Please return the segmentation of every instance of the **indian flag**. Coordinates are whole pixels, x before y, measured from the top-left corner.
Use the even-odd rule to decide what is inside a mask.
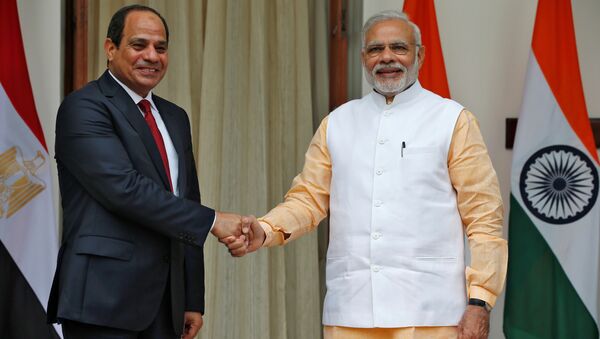
[[[509,260],[504,322],[504,331],[507,338],[598,338],[598,278],[600,226],[598,199],[598,156],[587,113],[579,68],[570,0],[539,0],[527,73],[524,97],[520,114],[513,155],[509,226]]]
[[[403,10],[416,25],[420,27],[422,44],[426,49],[426,60],[421,68],[419,72],[419,80],[421,85],[425,88],[445,98],[450,98],[450,93],[447,80],[444,59],[439,34],[436,15],[435,5],[433,0],[405,0]]]
[[[52,160],[48,153],[41,125],[38,118],[28,74],[20,28],[16,0],[0,0],[0,31],[3,37],[2,51],[0,55],[0,338],[58,338],[61,331],[46,323],[46,308],[57,257],[58,241],[52,197],[50,165]]]

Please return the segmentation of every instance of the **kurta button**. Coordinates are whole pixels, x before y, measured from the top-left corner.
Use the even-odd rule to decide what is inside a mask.
[[[384,116],[388,117],[386,116],[389,116],[391,114],[390,111],[386,111],[388,110],[384,111],[383,115],[384,113]]]
[[[380,139],[379,138],[378,143],[381,145],[385,144],[386,140],[384,139]]]
[[[372,234],[372,238],[375,240],[379,240],[377,239],[381,238],[381,233],[377,232],[375,232]]]
[[[377,199],[374,203],[375,208],[376,207],[380,207],[382,205],[382,201],[378,200]]]
[[[379,272],[381,269],[381,267],[377,265],[373,265],[372,267],[372,271],[375,272]]]
[[[383,170],[382,169],[378,169],[376,172],[377,175],[382,175],[383,174]]]

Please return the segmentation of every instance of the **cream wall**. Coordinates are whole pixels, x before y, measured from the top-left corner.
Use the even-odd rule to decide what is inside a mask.
[[[466,0],[435,0],[438,23],[450,90],[452,97],[472,111],[479,119],[482,131],[499,178],[505,203],[509,202],[511,151],[504,148],[505,138],[505,119],[518,116],[522,98],[527,60],[529,55],[537,2],[533,0],[502,0],[488,1]],[[600,73],[598,34],[600,30],[600,0],[573,0],[572,4],[581,72],[588,112],[591,117],[600,117]],[[364,19],[381,10],[388,9],[402,9],[403,0],[364,0]],[[492,314],[490,338],[502,338],[503,294]],[[371,89],[363,79],[363,94]]]
[[[17,0],[21,28],[30,79],[32,86],[36,107],[44,132],[46,142],[50,156],[48,160],[52,167],[54,181],[52,186],[54,197],[55,210],[58,211],[59,199],[56,171],[56,164],[54,160],[54,130],[56,113],[62,97],[63,71],[62,59],[63,41],[62,18],[63,0]],[[58,212],[55,218],[58,222]]]

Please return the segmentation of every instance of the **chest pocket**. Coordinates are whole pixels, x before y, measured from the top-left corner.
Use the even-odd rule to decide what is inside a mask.
[[[442,151],[442,147],[436,146],[416,147],[405,147],[398,156],[398,181],[400,186],[419,197],[426,197],[432,193],[446,190],[448,179],[446,152]]]

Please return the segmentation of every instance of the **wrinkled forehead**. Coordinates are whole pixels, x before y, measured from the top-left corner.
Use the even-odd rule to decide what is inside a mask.
[[[377,22],[370,27],[366,32],[364,38],[364,45],[382,44],[399,43],[397,42],[410,43],[415,43],[415,36],[413,27],[406,21],[399,19],[391,19]]]

